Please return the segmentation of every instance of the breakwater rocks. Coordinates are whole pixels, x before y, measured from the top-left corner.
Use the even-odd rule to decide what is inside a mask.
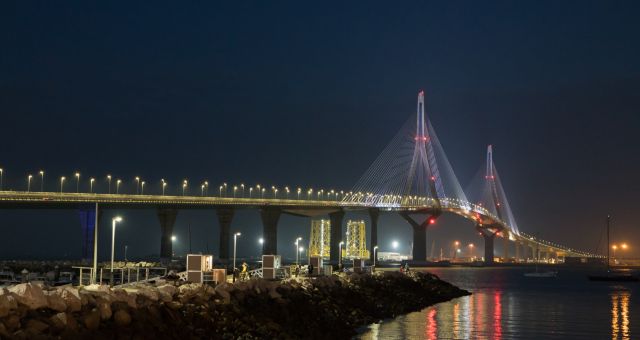
[[[423,273],[376,272],[375,274],[343,274],[326,277],[288,279],[283,281],[270,281],[258,279],[213,287],[194,284],[173,285],[161,284],[156,286],[144,285],[121,289],[111,289],[105,286],[92,286],[81,288],[68,287],[47,289],[31,284],[20,284],[7,289],[0,289],[0,338],[21,339],[46,339],[50,338],[137,339],[155,338],[164,339],[249,339],[350,338],[358,327],[420,309],[432,304],[470,294],[441,280],[434,275]]]

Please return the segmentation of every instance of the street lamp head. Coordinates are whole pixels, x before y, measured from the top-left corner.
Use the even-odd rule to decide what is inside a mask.
[[[76,172],[75,175],[76,177],[80,177],[80,173],[78,172]]]
[[[241,236],[241,232],[238,232],[234,234],[237,236]]]
[[[626,245],[628,244],[624,243],[621,245],[621,248],[626,250],[628,246]]]
[[[263,238],[259,238],[259,242],[260,244],[264,244],[264,239]]]
[[[374,246],[374,248],[372,249],[377,250],[378,248],[378,246]]]
[[[345,243],[342,241],[341,241],[339,242],[339,246],[341,246]]]
[[[171,236],[171,241],[176,241],[177,239],[178,238],[174,235]]]
[[[113,218],[113,221],[117,222],[121,222],[122,221],[122,217],[118,216],[117,216]]]
[[[40,175],[44,175],[44,171],[42,170],[40,170],[39,173]]]
[[[299,247],[299,251],[302,252],[304,251],[304,247]]]

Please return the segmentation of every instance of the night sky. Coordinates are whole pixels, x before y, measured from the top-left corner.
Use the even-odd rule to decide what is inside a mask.
[[[495,145],[494,158],[521,231],[577,248],[594,251],[601,237],[607,212],[613,215],[613,241],[626,241],[632,246],[627,256],[640,256],[638,209],[640,165],[640,27],[638,2],[539,1],[459,2],[440,4],[379,2],[315,4],[297,2],[157,3],[151,6],[129,2],[57,2],[3,1],[0,5],[0,167],[5,169],[5,189],[26,190],[26,174],[46,170],[46,188],[56,191],[59,176],[68,177],[67,190],[74,190],[73,172],[80,171],[86,191],[90,175],[98,179],[97,190],[106,191],[106,173],[123,179],[123,191],[135,191],[134,176],[147,180],[147,190],[159,192],[161,178],[167,179],[172,193],[184,178],[190,179],[192,192],[200,191],[196,184],[208,178],[214,192],[221,182],[349,190],[415,110],[416,92],[425,89],[428,114],[463,188],[483,165],[487,143]],[[76,258],[80,256],[80,227],[77,211],[0,210],[0,258]],[[105,220],[119,212],[125,220],[118,229],[117,246],[129,245],[130,257],[158,254],[160,233],[154,209],[130,211],[105,211]],[[192,225],[192,251],[218,252],[218,226],[214,210],[181,211],[176,224],[176,253],[187,252],[187,225]],[[469,221],[450,216],[440,219],[427,236],[446,251],[453,240],[483,244]],[[240,256],[258,255],[261,225],[256,211],[239,211],[232,228],[244,232],[238,246]],[[391,240],[399,240],[403,252],[408,252],[412,229],[395,214],[381,217],[380,250],[390,250]],[[278,245],[285,257],[294,255],[293,241],[298,234],[308,240],[309,218],[282,217]],[[102,229],[101,254],[107,257],[109,228]],[[349,213],[346,218],[366,218],[365,214]]]

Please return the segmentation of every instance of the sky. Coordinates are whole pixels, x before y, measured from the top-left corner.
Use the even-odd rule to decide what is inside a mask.
[[[26,175],[45,169],[47,190],[57,190],[57,179],[80,172],[85,190],[90,176],[97,179],[96,190],[106,191],[106,173],[123,180],[123,191],[135,190],[134,176],[142,176],[150,190],[159,191],[161,178],[167,179],[171,191],[183,180],[236,183],[350,190],[415,109],[417,91],[425,89],[427,112],[460,183],[464,188],[483,165],[487,144],[494,144],[494,159],[520,230],[572,247],[593,251],[599,246],[607,213],[613,216],[612,241],[629,243],[628,256],[640,257],[640,235],[637,217],[640,165],[638,133],[640,129],[640,26],[637,2],[546,1],[440,2],[276,2],[175,3],[91,2],[3,1],[0,7],[0,167],[4,169],[4,188],[26,190]],[[77,210],[39,211],[0,209],[0,258],[76,258],[80,256],[80,227]],[[117,248],[128,245],[130,257],[158,254],[160,232],[154,210],[105,211],[105,218],[120,213],[125,219],[118,231]],[[218,223],[214,210],[180,211],[176,225],[176,252],[188,252],[188,225],[192,231],[192,251],[218,252]],[[439,219],[427,237],[446,252],[454,240],[483,244],[470,222],[449,216]],[[231,228],[244,232],[238,247],[239,256],[258,255],[261,225],[257,211],[239,211]],[[398,240],[403,253],[410,248],[411,228],[396,215],[384,213],[380,224],[381,251],[390,250],[391,240]],[[286,215],[280,222],[279,245],[284,256],[294,256],[293,240],[299,235],[308,240],[310,220]],[[103,257],[108,255],[108,230],[102,230],[100,248]],[[365,214],[349,213],[346,218],[366,218]]]

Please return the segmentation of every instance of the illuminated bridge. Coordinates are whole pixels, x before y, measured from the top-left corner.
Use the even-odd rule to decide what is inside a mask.
[[[172,253],[171,237],[178,209],[215,209],[220,223],[220,258],[229,259],[230,230],[235,209],[259,209],[263,227],[263,254],[278,254],[277,242],[278,222],[281,214],[311,217],[328,215],[331,222],[331,260],[337,261],[345,211],[368,211],[371,222],[371,246],[377,246],[378,217],[380,213],[399,213],[413,229],[413,261],[427,261],[427,230],[444,212],[465,217],[485,241],[485,263],[493,263],[494,239],[504,239],[505,258],[509,258],[509,243],[515,244],[515,261],[526,257],[531,248],[531,258],[538,259],[541,255],[561,257],[600,257],[595,255],[543,240],[520,231],[512,213],[494,163],[492,146],[488,146],[486,163],[482,168],[482,176],[465,192],[461,187],[430,123],[426,118],[424,104],[424,92],[419,92],[417,114],[408,121],[350,191],[330,191],[296,188],[266,188],[258,186],[247,188],[243,185],[229,188],[224,183],[214,195],[208,195],[208,181],[201,184],[200,196],[187,194],[187,180],[182,184],[182,196],[165,195],[166,182],[162,179],[162,194],[144,194],[145,182],[136,177],[136,194],[119,194],[119,179],[112,194],[111,176],[108,176],[110,193],[93,193],[94,178],[90,180],[90,192],[79,192],[80,174],[75,174],[76,193],[64,192],[65,177],[60,178],[60,192],[48,192],[32,190],[33,175],[27,175],[27,191],[3,191],[0,181],[0,208],[25,208],[30,209],[71,208],[80,209],[83,234],[83,258],[91,259],[100,214],[104,209],[125,208],[156,208],[161,229],[160,255],[163,260],[170,260]],[[228,189],[233,189],[233,195],[228,195]],[[45,175],[41,172],[42,182]]]

